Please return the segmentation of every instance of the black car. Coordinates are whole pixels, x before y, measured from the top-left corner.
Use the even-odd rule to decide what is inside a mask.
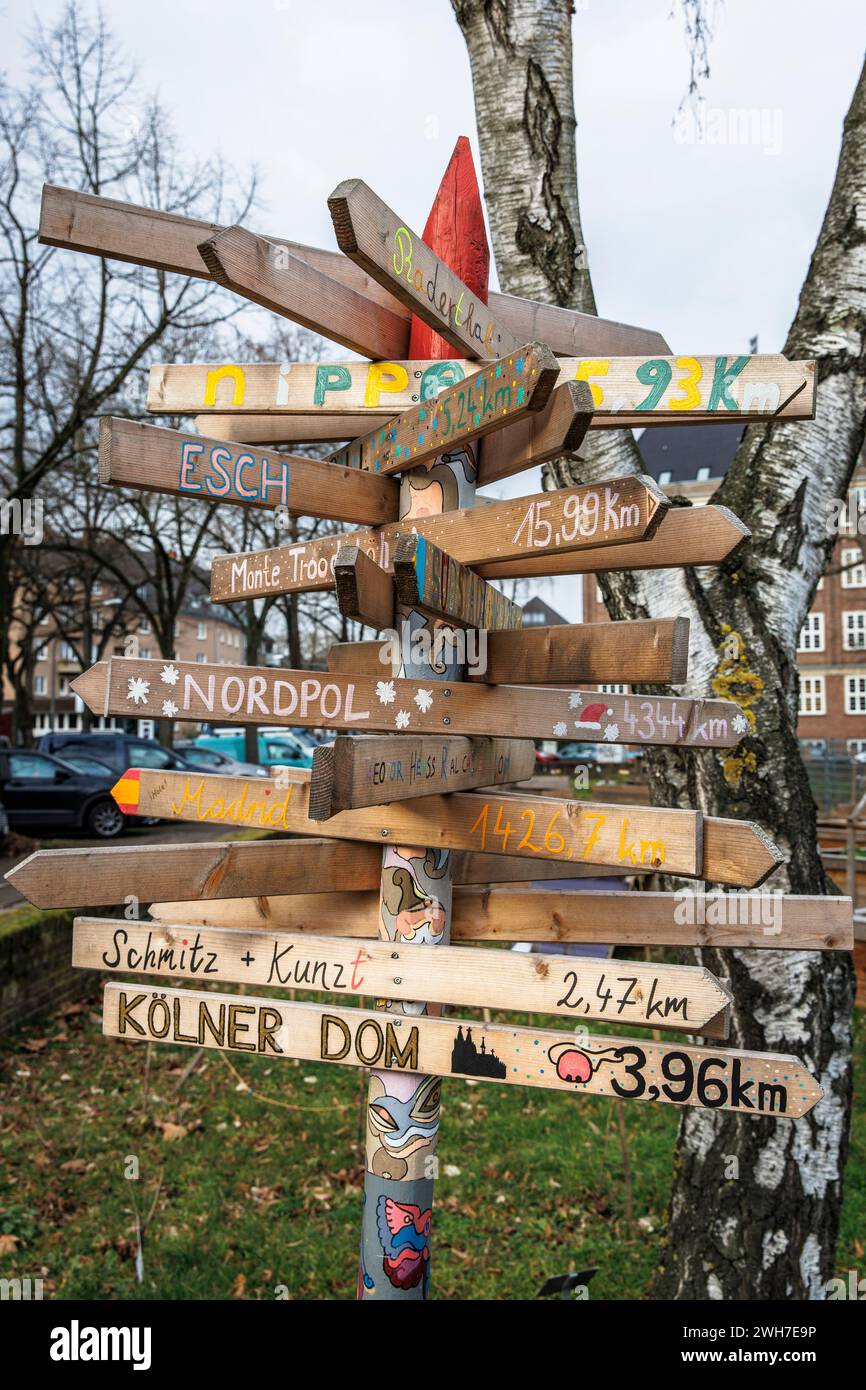
[[[84,732],[47,733],[38,740],[38,749],[60,758],[75,754],[86,755],[106,765],[118,775],[130,768],[159,768],[182,771],[193,770],[181,755],[163,746],[158,741],[118,732]]]
[[[109,839],[121,834],[127,820],[109,794],[116,777],[107,768],[104,776],[82,773],[72,766],[41,751],[25,749],[0,749],[0,794],[11,828],[26,833],[51,828],[81,829],[98,838]]]

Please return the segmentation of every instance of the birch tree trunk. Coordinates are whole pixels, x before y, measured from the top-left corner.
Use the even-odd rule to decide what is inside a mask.
[[[715,501],[727,505],[752,529],[752,539],[729,568],[612,574],[600,578],[609,614],[616,619],[687,615],[691,625],[689,682],[684,692],[736,699],[751,728],[739,749],[727,754],[647,751],[646,762],[654,803],[699,808],[710,814],[755,819],[786,852],[786,862],[768,886],[796,893],[830,892],[817,851],[816,811],[797,745],[797,635],[834,546],[833,499],[844,498],[863,442],[866,399],[866,78],[862,72],[845,124],[837,176],[784,352],[787,356],[819,359],[818,411],[814,422],[749,427]],[[700,962],[730,981],[735,1000],[732,1046],[795,1053],[820,1078],[826,1098],[802,1121],[756,1120],[709,1111],[683,1110],[664,1261],[655,1290],[661,1297],[709,1299],[824,1298],[832,1275],[850,1120],[853,981],[850,956],[835,953],[700,951]],[[580,226],[576,178],[570,0],[451,0],[470,55],[484,180],[497,267],[505,291],[596,313]],[[606,431],[589,435],[585,462],[559,462],[549,467],[544,486],[557,487],[630,473],[641,466],[631,433]],[[699,459],[701,435],[698,427],[692,435]]]

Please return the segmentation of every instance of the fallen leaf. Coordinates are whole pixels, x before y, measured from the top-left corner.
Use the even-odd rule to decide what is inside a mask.
[[[69,1160],[61,1165],[61,1170],[76,1173],[86,1172],[87,1164],[85,1160],[78,1158]]]
[[[231,1288],[231,1296],[235,1298],[242,1298],[245,1296],[246,1284],[246,1276],[242,1273],[237,1276]]]
[[[15,1253],[20,1242],[19,1237],[9,1234],[0,1234],[0,1256]]]
[[[167,1142],[173,1142],[187,1137],[188,1133],[186,1126],[177,1124],[170,1122],[156,1122],[158,1127],[161,1131],[163,1139]]]

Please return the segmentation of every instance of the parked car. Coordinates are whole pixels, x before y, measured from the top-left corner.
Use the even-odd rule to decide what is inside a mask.
[[[102,776],[108,775],[115,777],[113,769],[106,763],[85,753],[81,753],[71,749],[64,749],[62,759],[64,763],[73,767],[79,772],[87,775]]]
[[[116,731],[85,733],[72,731],[46,734],[41,737],[37,745],[40,750],[64,758],[68,755],[85,755],[107,765],[117,775],[132,767],[163,768],[169,770],[190,770],[190,766],[181,755],[151,739],[146,739]]]
[[[294,767],[312,767],[313,749],[301,743],[292,733],[284,729],[276,733],[260,729],[258,733],[258,747],[259,761],[264,769],[275,764]],[[243,759],[245,748],[244,730],[218,731],[200,736],[195,742],[195,747],[213,750],[238,761]]]
[[[551,772],[558,768],[559,762],[557,753],[542,748],[536,747],[535,752],[535,768],[538,773],[546,773]]]
[[[573,741],[566,743],[560,744],[557,753],[557,760],[561,768],[569,768],[579,764],[587,764],[599,762],[598,749],[594,744]]]
[[[109,793],[117,777],[107,768],[102,775],[83,773],[71,765],[42,751],[24,749],[0,750],[0,794],[11,828],[27,833],[52,827],[81,829],[98,838],[109,839],[120,835],[126,824],[126,819]]]
[[[202,772],[243,777],[267,777],[268,771],[264,766],[238,760],[213,748],[199,745],[190,740],[181,740],[175,746],[175,751],[179,752],[187,763]]]

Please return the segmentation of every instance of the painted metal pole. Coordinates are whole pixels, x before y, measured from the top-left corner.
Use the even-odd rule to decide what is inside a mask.
[[[440,1112],[441,1078],[373,1070],[369,1082],[367,1103],[364,1206],[358,1288],[358,1299],[384,1301],[426,1299],[430,1277],[430,1240]],[[450,851],[385,844],[380,889],[379,938],[402,943],[448,944],[450,939],[452,892]],[[425,228],[424,240],[457,272],[475,293],[486,300],[489,260],[480,196],[467,140],[459,140]],[[399,606],[395,617],[402,651],[391,667],[391,675],[440,682],[462,679],[465,663],[464,633],[457,632],[449,645],[447,629],[418,612]],[[478,458],[471,448],[437,456],[431,466],[405,475],[401,483],[400,516],[404,520],[470,506],[474,500]],[[451,358],[454,350],[422,324],[412,321],[427,357]],[[389,1002],[390,1011],[407,1017],[442,1012],[436,1003]]]

